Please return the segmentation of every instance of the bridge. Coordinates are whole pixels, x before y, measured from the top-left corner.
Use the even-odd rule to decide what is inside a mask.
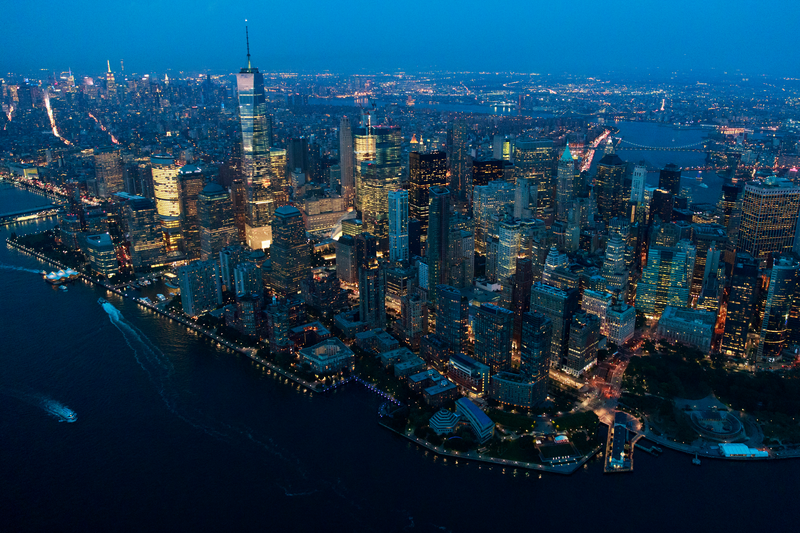
[[[0,225],[5,225],[41,217],[44,216],[54,216],[61,206],[53,204],[34,208],[1,214],[0,215]]]
[[[706,153],[709,149],[705,146],[711,141],[705,140],[686,145],[678,146],[646,146],[631,142],[624,139],[620,139],[619,144],[616,148],[617,151],[623,150],[640,151],[652,151],[693,152]]]

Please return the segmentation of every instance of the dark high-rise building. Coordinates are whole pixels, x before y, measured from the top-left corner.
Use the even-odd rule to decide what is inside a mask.
[[[503,180],[505,176],[505,161],[496,159],[480,159],[472,161],[473,187],[488,185],[489,181],[499,180]]]
[[[434,187],[445,187],[447,183],[447,155],[443,152],[436,152],[425,154],[410,152],[409,157],[409,216],[420,221],[422,241],[426,241],[429,217],[428,211],[429,207],[429,188]]]
[[[232,182],[231,191],[231,195],[234,218],[234,223],[237,230],[238,239],[241,243],[246,241],[246,232],[245,227],[246,223],[247,197],[244,182],[241,178],[234,178]]]
[[[539,282],[534,282],[531,293],[530,313],[538,312],[543,314],[552,321],[552,329],[550,359],[551,366],[560,367],[566,362],[569,336],[569,330],[572,317],[579,309],[579,289],[562,290]]]
[[[194,261],[182,266],[178,267],[177,271],[181,295],[181,300],[184,312],[191,316],[198,316],[213,309],[222,302],[222,294],[218,262],[214,260],[208,261]]]
[[[145,271],[150,268],[164,263],[165,259],[164,255],[163,240],[160,224],[153,201],[148,199],[140,198],[134,198],[127,201],[125,206],[124,213],[125,224],[129,233],[131,261],[134,271],[139,272]]]
[[[653,193],[650,206],[650,224],[657,224],[659,221],[663,223],[668,223],[672,221],[674,204],[674,196],[670,193],[664,190],[655,190]]]
[[[343,116],[340,123],[339,134],[339,152],[341,175],[341,196],[346,199],[346,204],[348,207],[353,205],[355,193],[354,168],[353,136],[349,120],[347,116]]]
[[[356,246],[355,239],[349,235],[342,235],[336,244],[336,272],[339,280],[346,283],[355,283],[358,278],[358,267],[356,255]]]
[[[451,195],[449,190],[445,187],[434,187],[430,188],[429,219],[427,246],[429,300],[436,304],[436,286],[447,280],[447,268],[448,246],[450,227],[450,215]]]
[[[599,342],[601,321],[597,316],[580,310],[573,315],[570,326],[568,348],[566,363],[563,367],[565,371],[576,376],[580,376],[597,362],[597,347]]]
[[[119,149],[115,148],[94,149],[94,161],[98,195],[102,198],[108,198],[114,194],[124,190],[123,170],[122,161]]]
[[[302,280],[308,276],[310,269],[309,250],[301,213],[297,208],[290,206],[284,206],[275,210],[275,218],[273,224],[274,241],[271,248],[272,270],[273,285],[276,292],[283,295],[293,295],[300,291]]]
[[[753,318],[759,285],[759,273],[758,262],[750,254],[737,252],[731,278],[731,286],[728,300],[724,331],[721,346],[721,350],[724,354],[737,357],[745,357],[747,352],[747,338]]]
[[[308,140],[304,137],[299,138],[292,138],[288,140],[286,150],[286,156],[288,171],[293,172],[299,169],[302,173],[306,174],[306,180],[311,181],[309,174],[309,145]]]
[[[435,286],[437,303],[436,318],[436,334],[448,345],[451,354],[461,352],[466,339],[468,315],[468,301],[457,288],[442,284]]]
[[[474,327],[475,344],[474,349],[475,358],[490,367],[493,373],[511,370],[511,353],[514,313],[508,310],[492,304],[483,304],[476,312]]]
[[[533,281],[533,264],[530,258],[517,258],[516,271],[511,277],[511,309],[514,314],[514,325],[512,337],[515,344],[519,347],[521,339],[523,316],[530,308],[530,298]]]
[[[377,258],[378,241],[376,237],[368,233],[360,233],[354,237],[355,245],[355,258],[357,268],[368,265],[372,259]]]
[[[614,217],[624,218],[628,194],[625,187],[626,165],[616,154],[610,153],[604,155],[598,164],[595,180],[595,187],[598,192],[597,201],[598,210],[606,225]]]
[[[567,220],[569,209],[571,208],[574,197],[575,167],[575,162],[567,145],[558,162],[557,172],[556,195],[556,218],[563,221]]]
[[[246,222],[246,239],[249,246],[254,249],[261,249],[269,245],[271,238],[270,223],[272,204],[268,189],[270,176],[270,165],[269,142],[267,136],[267,116],[263,77],[259,70],[251,66],[248,39],[247,56],[247,67],[241,69],[237,77],[237,85],[239,97],[239,114],[242,136],[242,173],[245,184],[247,197]]]
[[[550,353],[552,342],[552,331],[553,325],[551,320],[543,314],[538,312],[527,312],[523,314],[522,329],[522,340],[520,348],[520,373],[535,385],[534,404],[544,401],[547,396],[547,384],[550,362]]]
[[[744,189],[741,206],[741,222],[738,229],[737,251],[749,253],[764,265],[771,254],[792,252],[794,244],[800,206],[800,188],[787,180],[772,177],[765,180],[747,183]]]
[[[680,185],[681,175],[681,169],[674,164],[669,163],[660,171],[658,184],[659,188],[668,192],[674,196],[679,196],[681,187]]]
[[[237,232],[234,222],[232,206],[229,193],[219,185],[215,183],[210,183],[204,187],[197,197],[196,207],[199,226],[199,255],[205,261],[217,258],[222,249],[237,242]]]
[[[453,122],[450,138],[449,163],[451,173],[449,187],[454,197],[455,202],[459,205],[468,205],[470,201],[472,193],[472,184],[469,163],[468,145],[469,141],[468,134],[468,127],[465,119],[458,118]]]
[[[422,235],[421,222],[411,217],[408,222],[409,242],[409,253],[410,257],[421,256],[421,239]]]
[[[179,180],[181,208],[181,223],[183,235],[184,251],[187,259],[196,259],[200,257],[200,222],[198,212],[198,197],[206,184],[204,172],[200,167],[193,165],[186,165],[180,169],[178,178]]]
[[[760,331],[760,341],[757,353],[756,362],[768,364],[779,360],[790,336],[789,324],[788,319],[793,306],[798,283],[798,271],[800,264],[796,255],[791,253],[775,254],[775,258],[769,278],[769,284]]]
[[[385,272],[382,266],[374,256],[364,264],[358,268],[359,282],[359,313],[360,321],[366,323],[372,329],[378,328],[382,329],[386,326],[385,309]]]

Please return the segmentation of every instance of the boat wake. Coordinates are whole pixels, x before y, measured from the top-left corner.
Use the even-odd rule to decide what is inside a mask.
[[[72,423],[77,421],[77,417],[76,413],[65,405],[47,396],[33,393],[27,393],[4,387],[0,389],[0,394],[13,397],[32,406],[39,407],[49,414],[56,418],[60,422]]]
[[[37,274],[42,274],[42,271],[12,265],[0,264],[0,269],[21,271],[25,272]]]
[[[266,438],[256,435],[254,431],[243,425],[235,425],[211,419],[204,413],[196,408],[181,403],[175,380],[175,369],[169,358],[145,335],[134,325],[125,319],[121,312],[110,303],[103,301],[101,305],[108,315],[112,323],[122,334],[127,344],[134,354],[134,358],[153,384],[168,410],[174,415],[191,426],[221,441],[236,445],[246,442],[253,444],[261,450],[266,451],[283,462],[294,466],[304,480],[309,478],[308,474],[294,455],[275,444],[271,438]]]

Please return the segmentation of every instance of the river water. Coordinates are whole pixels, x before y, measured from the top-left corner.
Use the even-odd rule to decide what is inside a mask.
[[[438,458],[376,425],[377,396],[354,384],[326,396],[312,395],[260,368],[248,359],[219,349],[206,340],[126,300],[79,282],[63,292],[46,285],[35,271],[45,268],[40,262],[4,245],[10,231],[24,233],[45,230],[52,222],[32,223],[0,229],[0,291],[3,305],[0,318],[0,531],[170,531],[463,531],[543,528],[642,531],[708,530],[713,531],[757,531],[796,524],[795,493],[800,466],[798,461],[749,464],[704,460],[701,467],[691,465],[689,456],[668,451],[658,459],[637,452],[633,474],[604,475],[597,460],[570,477],[531,474]],[[35,205],[40,197],[0,185],[0,212],[10,204],[21,209]],[[77,423],[61,423],[42,406],[45,399],[60,402],[77,412]],[[112,304],[102,307],[96,301],[102,295]]]

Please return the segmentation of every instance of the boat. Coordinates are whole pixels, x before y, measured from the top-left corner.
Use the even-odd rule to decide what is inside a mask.
[[[77,421],[77,414],[72,410],[66,406],[54,400],[48,400],[43,403],[44,409],[61,421],[71,423]]]
[[[708,189],[708,185],[704,183],[700,183],[699,185],[699,189],[700,188]]]
[[[101,297],[97,301],[101,306],[108,303],[105,299]]]
[[[696,457],[692,459],[692,464],[696,465],[700,465],[701,463],[701,462],[698,457],[698,455],[696,452],[695,456]]]
[[[64,285],[59,285],[58,288],[61,291],[68,291],[68,288]]]

